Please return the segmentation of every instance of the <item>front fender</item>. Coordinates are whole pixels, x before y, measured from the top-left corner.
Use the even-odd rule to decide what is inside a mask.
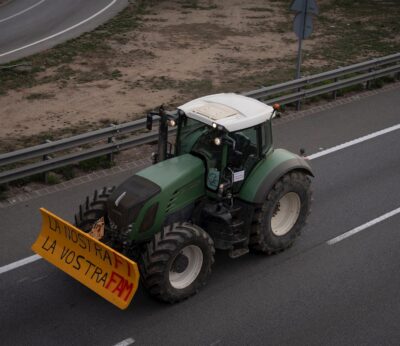
[[[246,179],[239,193],[239,198],[247,202],[260,204],[264,202],[268,193],[277,181],[284,175],[293,170],[300,170],[311,176],[314,176],[311,168],[308,162],[302,157],[283,149],[276,149],[269,154],[257,164]]]

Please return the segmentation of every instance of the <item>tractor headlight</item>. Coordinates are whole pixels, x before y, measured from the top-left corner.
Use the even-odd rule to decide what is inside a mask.
[[[217,137],[214,139],[214,144],[218,146],[221,145],[222,141],[221,138]]]
[[[216,123],[212,123],[212,126],[215,130],[217,128],[217,124]]]
[[[173,127],[177,126],[176,125],[176,123],[174,119],[168,119],[167,122],[168,126]]]

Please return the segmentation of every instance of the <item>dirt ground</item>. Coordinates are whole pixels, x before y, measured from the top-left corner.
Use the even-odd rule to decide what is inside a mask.
[[[66,86],[54,81],[29,88],[12,90],[0,98],[1,120],[0,137],[5,140],[52,132],[65,127],[113,122],[128,121],[140,116],[147,110],[161,104],[174,105],[211,92],[243,91],[260,86],[257,78],[244,89],[239,81],[277,68],[286,61],[287,57],[295,58],[297,43],[292,32],[277,32],[276,27],[288,21],[288,10],[278,1],[253,0],[245,2],[236,0],[202,1],[196,8],[184,7],[180,1],[163,2],[151,8],[151,12],[144,16],[140,28],[127,34],[123,43],[110,42],[114,52],[112,59],[106,63],[118,72],[118,78],[85,82],[70,78]],[[75,71],[90,73],[87,62],[78,60],[68,66]],[[56,71],[49,69],[38,75],[39,79],[50,75]],[[308,41],[307,45],[317,44],[318,38]]]
[[[146,111],[163,104],[171,108],[195,97],[218,92],[237,92],[255,89],[261,86],[293,79],[297,52],[297,39],[292,30],[293,13],[289,11],[290,2],[283,0],[250,0],[245,2],[238,0],[148,0],[146,11],[138,17],[139,25],[117,36],[94,44],[107,46],[103,50],[88,51],[84,54],[78,54],[70,61],[58,65],[36,66],[35,81],[0,90],[0,153],[43,142],[46,138],[55,139],[98,128],[143,117]],[[303,72],[308,74],[330,69],[398,51],[400,44],[399,7],[395,0],[380,1],[376,0],[318,0],[320,14],[314,21],[314,32],[304,43]],[[47,62],[53,59],[56,49],[43,53]],[[105,28],[100,28],[95,32],[100,33]]]

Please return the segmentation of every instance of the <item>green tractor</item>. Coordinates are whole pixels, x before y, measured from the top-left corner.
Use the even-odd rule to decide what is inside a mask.
[[[313,173],[306,159],[283,149],[273,148],[271,121],[277,110],[254,99],[231,93],[206,96],[182,105],[174,112],[167,112],[161,107],[158,112],[150,113],[147,118],[147,127],[151,129],[154,115],[159,119],[159,139],[153,165],[138,172],[117,187],[105,188],[95,193],[94,197],[81,205],[75,219],[76,226],[86,232],[90,232],[99,219],[104,218],[104,234],[101,241],[139,263],[142,282],[151,295],[165,302],[178,302],[196,293],[207,282],[214,259],[215,249],[227,250],[232,258],[244,255],[250,250],[270,255],[285,250],[291,246],[305,224],[311,205],[310,177]],[[170,126],[178,128],[174,145],[168,142],[168,130]]]

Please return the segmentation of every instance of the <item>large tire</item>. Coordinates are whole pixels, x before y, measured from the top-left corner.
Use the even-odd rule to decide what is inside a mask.
[[[85,202],[79,206],[79,212],[75,214],[75,225],[80,229],[85,232],[90,232],[94,223],[100,219],[101,217],[105,217],[106,230],[108,226],[107,211],[107,202],[108,198],[111,194],[114,191],[115,187],[105,187],[100,190],[96,190],[92,199],[87,197]]]
[[[160,232],[156,234],[151,242],[147,245],[142,257],[141,266],[141,277],[144,285],[152,296],[162,301],[172,303],[178,302],[187,298],[195,294],[206,282],[211,272],[211,267],[214,261],[214,255],[215,251],[213,242],[209,235],[202,229],[195,225],[188,223],[176,223],[166,227]]]
[[[294,171],[283,176],[268,193],[266,200],[260,209],[256,210],[253,221],[250,239],[250,246],[252,250],[270,255],[284,250],[290,247],[300,234],[301,230],[305,224],[311,209],[312,192],[310,186],[310,180],[308,176],[299,171]]]

